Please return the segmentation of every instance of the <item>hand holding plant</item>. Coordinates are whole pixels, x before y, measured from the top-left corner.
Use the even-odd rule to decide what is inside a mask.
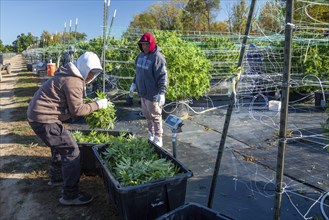
[[[108,105],[108,100],[106,99],[99,99],[101,100],[97,100],[96,102],[98,105],[100,110],[101,109],[106,109]]]

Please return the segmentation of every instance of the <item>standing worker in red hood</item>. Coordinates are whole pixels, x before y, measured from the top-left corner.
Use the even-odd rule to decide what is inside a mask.
[[[47,146],[51,148],[52,158],[51,168],[49,172],[50,180],[47,184],[51,186],[62,185],[62,196],[59,201],[63,205],[83,205],[91,202],[93,197],[85,193],[80,192],[78,185],[80,178],[80,152],[77,144],[68,130],[64,128],[62,121],[68,120],[70,117],[87,115],[98,109],[107,108],[108,103],[107,99],[102,99],[89,103],[84,103],[85,89],[85,85],[93,81],[102,70],[101,64],[97,55],[92,52],[86,52],[77,59],[76,64],[70,62],[60,68],[55,72],[54,76],[45,82],[34,95],[28,106],[27,115],[28,122],[35,133]]]
[[[156,45],[156,39],[151,33],[147,32],[141,38],[138,43],[141,53],[137,57],[135,62],[136,66],[136,74],[130,88],[130,92],[132,95],[136,87],[138,95],[141,97],[141,105],[143,114],[147,120],[148,132],[148,139],[162,148],[162,136],[163,132],[162,123],[162,107],[165,102],[165,95],[167,91],[168,78],[167,74],[166,61],[160,50],[159,46]]]

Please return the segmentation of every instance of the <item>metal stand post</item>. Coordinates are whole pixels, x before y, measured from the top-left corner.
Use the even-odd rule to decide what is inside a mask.
[[[177,134],[181,132],[182,132],[181,126],[183,125],[183,124],[177,129],[172,129],[172,145],[173,153],[173,157],[176,158],[176,154],[177,138]]]

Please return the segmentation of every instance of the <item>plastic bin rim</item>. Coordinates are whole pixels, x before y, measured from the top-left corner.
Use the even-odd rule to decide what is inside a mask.
[[[111,133],[118,134],[125,133],[131,135],[133,135],[133,133],[128,131],[120,130],[107,130],[91,129],[66,129],[71,132],[77,131],[86,132],[96,131],[97,132],[103,132],[111,134]]]
[[[133,133],[125,131],[109,130],[99,130],[83,129],[67,129],[69,132],[80,131],[84,133],[85,131],[85,133],[93,131],[100,132],[102,132],[107,133],[111,135],[116,134],[126,133],[126,135],[133,135]],[[96,145],[103,144],[101,143],[84,142],[77,142],[78,145]],[[102,143],[104,144],[106,144],[106,143]]]

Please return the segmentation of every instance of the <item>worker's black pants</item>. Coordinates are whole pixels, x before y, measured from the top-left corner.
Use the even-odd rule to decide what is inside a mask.
[[[31,127],[39,138],[49,147],[51,148],[52,156],[52,166],[50,172],[50,177],[54,176],[58,177],[58,175],[61,171],[63,179],[63,195],[64,199],[72,199],[77,197],[79,192],[78,184],[80,179],[80,152],[77,144],[70,133],[70,132],[65,129],[62,124],[58,123],[48,124],[39,123],[35,122],[29,122]]]

